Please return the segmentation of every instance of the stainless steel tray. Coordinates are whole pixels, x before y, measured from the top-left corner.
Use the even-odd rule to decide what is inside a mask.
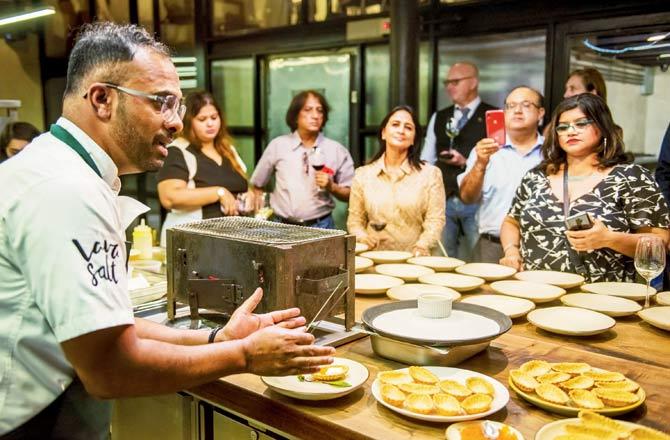
[[[411,365],[454,366],[468,358],[484,350],[489,346],[490,342],[484,342],[476,344],[439,348],[417,345],[392,339],[377,335],[371,335],[370,339],[373,350],[376,354],[382,357]]]

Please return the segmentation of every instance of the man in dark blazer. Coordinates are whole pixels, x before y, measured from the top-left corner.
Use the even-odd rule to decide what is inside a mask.
[[[452,105],[433,114],[429,122],[421,158],[437,166],[442,172],[447,199],[446,215],[447,221],[443,233],[442,240],[450,257],[455,257],[469,261],[474,247],[479,237],[476,219],[479,204],[464,204],[460,199],[456,176],[464,171],[467,157],[477,141],[486,136],[485,119],[485,112],[496,108],[482,101],[478,94],[479,74],[476,65],[468,62],[458,62],[451,67],[444,82],[446,92],[453,101]],[[451,143],[448,134],[450,126],[453,134],[458,133]]]

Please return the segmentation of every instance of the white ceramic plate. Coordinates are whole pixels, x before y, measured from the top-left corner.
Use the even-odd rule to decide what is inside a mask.
[[[510,277],[516,273],[516,269],[504,265],[489,263],[470,263],[458,267],[454,270],[458,273],[481,278],[487,281],[494,281],[504,279]]]
[[[410,252],[398,251],[368,251],[360,254],[363,257],[369,258],[373,260],[376,264],[395,263],[403,263],[407,260],[413,256]]]
[[[559,436],[567,434],[564,427],[569,424],[576,424],[580,422],[580,418],[571,418],[554,421],[545,425],[535,434],[534,440],[553,440]],[[621,420],[616,421],[629,428],[638,428],[642,426]]]
[[[362,294],[378,294],[385,293],[390,288],[404,284],[404,280],[386,275],[376,274],[355,274],[355,293]]]
[[[397,263],[395,264],[380,264],[375,267],[376,272],[384,275],[393,276],[404,280],[405,281],[416,281],[421,276],[435,273],[434,270],[427,267],[410,264]]]
[[[499,311],[514,319],[525,315],[535,308],[535,304],[530,300],[502,295],[493,295],[485,294],[483,295],[475,295],[465,298],[460,302],[464,303],[480,305],[486,307]]]
[[[670,306],[663,306],[661,307],[654,307],[648,308],[638,312],[638,316],[650,324],[659,328],[670,331]]]
[[[530,300],[536,303],[540,303],[549,302],[559,298],[567,292],[564,289],[548,284],[514,280],[505,280],[491,283],[490,288],[496,292],[501,294]]]
[[[531,311],[527,316],[528,321],[538,327],[547,331],[564,335],[579,336],[584,336],[593,335],[607,331],[617,323],[613,318],[601,313],[586,309],[573,307],[557,306]]]
[[[656,302],[660,305],[663,305],[670,306],[670,291],[666,291],[664,292],[660,292],[656,294],[655,298]]]
[[[469,439],[462,437],[460,430],[474,424],[481,426],[485,422],[492,425],[500,431],[506,425],[511,432],[511,433],[515,435],[517,440],[523,440],[524,438],[522,434],[516,429],[508,425],[496,421],[488,420],[484,421],[476,421],[460,422],[452,424],[448,427],[445,434],[447,440],[469,440]]]
[[[271,389],[276,392],[293,398],[305,400],[325,400],[337,398],[350,393],[361,387],[368,379],[369,373],[366,367],[360,363],[349,359],[336,357],[335,356],[333,365],[345,365],[349,367],[348,375],[343,380],[351,384],[351,387],[337,387],[316,381],[314,382],[299,381],[297,375],[273,377],[265,376],[261,377],[262,381]]]
[[[418,278],[421,283],[439,285],[449,287],[460,292],[472,290],[477,288],[484,284],[485,280],[480,278],[464,275],[440,272],[432,274],[426,275]]]
[[[563,304],[567,306],[583,308],[603,313],[609,316],[618,317],[631,315],[643,309],[637,302],[624,298],[609,295],[605,295],[586,293],[576,293],[562,296],[560,299]]]
[[[644,300],[646,293],[646,285],[638,283],[618,282],[601,282],[595,283],[585,284],[581,286],[582,290],[587,292],[622,297],[627,298],[635,301]],[[649,290],[651,298],[654,294],[655,296],[656,290],[651,286]]]
[[[566,289],[578,286],[584,283],[585,279],[580,275],[571,273],[543,270],[535,270],[531,271],[523,271],[515,274],[515,278],[522,281],[536,282],[554,285]]]
[[[357,256],[355,256],[355,272],[358,273],[363,271],[373,266],[373,264],[374,264],[372,260],[368,258]]]
[[[409,284],[405,284],[391,288],[386,292],[387,296],[396,300],[412,300],[417,299],[418,295],[425,293],[438,293],[450,296],[454,301],[461,297],[460,293],[450,288],[442,286],[426,284],[411,283]]]
[[[455,380],[464,384],[466,379],[470,377],[480,377],[486,380],[493,385],[495,392],[494,398],[489,411],[484,412],[477,414],[454,416],[430,415],[426,415],[412,412],[403,408],[396,407],[384,401],[381,396],[380,389],[380,381],[376,378],[371,387],[373,395],[378,402],[389,409],[405,416],[421,420],[435,422],[453,422],[471,420],[482,418],[494,413],[503,408],[507,403],[509,399],[509,393],[506,387],[494,378],[473,371],[447,367],[443,367],[427,366],[426,368],[438,376],[441,380],[446,379]],[[405,372],[409,370],[405,369],[396,370]]]
[[[369,250],[369,246],[366,244],[357,242],[355,248],[355,252],[356,254],[367,251]]]
[[[456,258],[436,256],[422,256],[418,257],[414,257],[407,260],[408,263],[428,267],[438,272],[451,271],[460,266],[465,264],[465,261]]]

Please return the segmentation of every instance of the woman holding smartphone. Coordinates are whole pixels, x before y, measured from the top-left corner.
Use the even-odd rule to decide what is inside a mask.
[[[500,263],[522,270],[551,270],[567,272],[581,272],[589,282],[612,281],[633,281],[635,277],[634,258],[637,241],[642,234],[653,234],[662,238],[667,245],[670,234],[667,229],[670,223],[667,206],[650,172],[641,166],[631,163],[631,156],[625,152],[623,140],[612,119],[611,112],[602,98],[592,94],[581,94],[562,101],[553,114],[542,149],[545,159],[537,168],[526,174],[517,190],[512,206],[501,228],[501,243],[505,254]],[[566,219],[573,229],[568,231]]]

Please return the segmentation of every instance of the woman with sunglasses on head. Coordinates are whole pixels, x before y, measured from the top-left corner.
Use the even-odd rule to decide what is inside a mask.
[[[622,138],[615,126],[609,109],[603,99],[593,94],[581,94],[562,101],[555,111],[542,149],[545,159],[538,167],[525,175],[501,229],[501,240],[505,254],[500,263],[522,270],[550,270],[581,273],[589,282],[612,281],[633,281],[635,277],[634,258],[637,241],[644,234],[655,234],[668,243],[670,222],[667,206],[650,172],[641,166],[631,163],[631,156],[625,152]]]
[[[350,233],[356,235],[358,241],[367,245],[372,249],[409,251],[416,255],[429,255],[439,239],[445,223],[445,192],[441,170],[420,160],[421,140],[420,126],[411,106],[398,106],[389,112],[381,124],[378,136],[380,149],[368,164],[356,170],[351,190],[347,227]]]
[[[170,211],[162,227],[161,245],[165,245],[165,232],[167,228],[189,221],[239,214],[236,198],[238,194],[247,192],[248,186],[246,175],[246,168],[236,151],[219,107],[209,92],[195,92],[188,95],[185,100],[186,110],[183,121],[184,127],[182,135],[187,142],[176,142],[168,148],[168,155],[163,166],[158,173],[158,193],[161,204]]]

